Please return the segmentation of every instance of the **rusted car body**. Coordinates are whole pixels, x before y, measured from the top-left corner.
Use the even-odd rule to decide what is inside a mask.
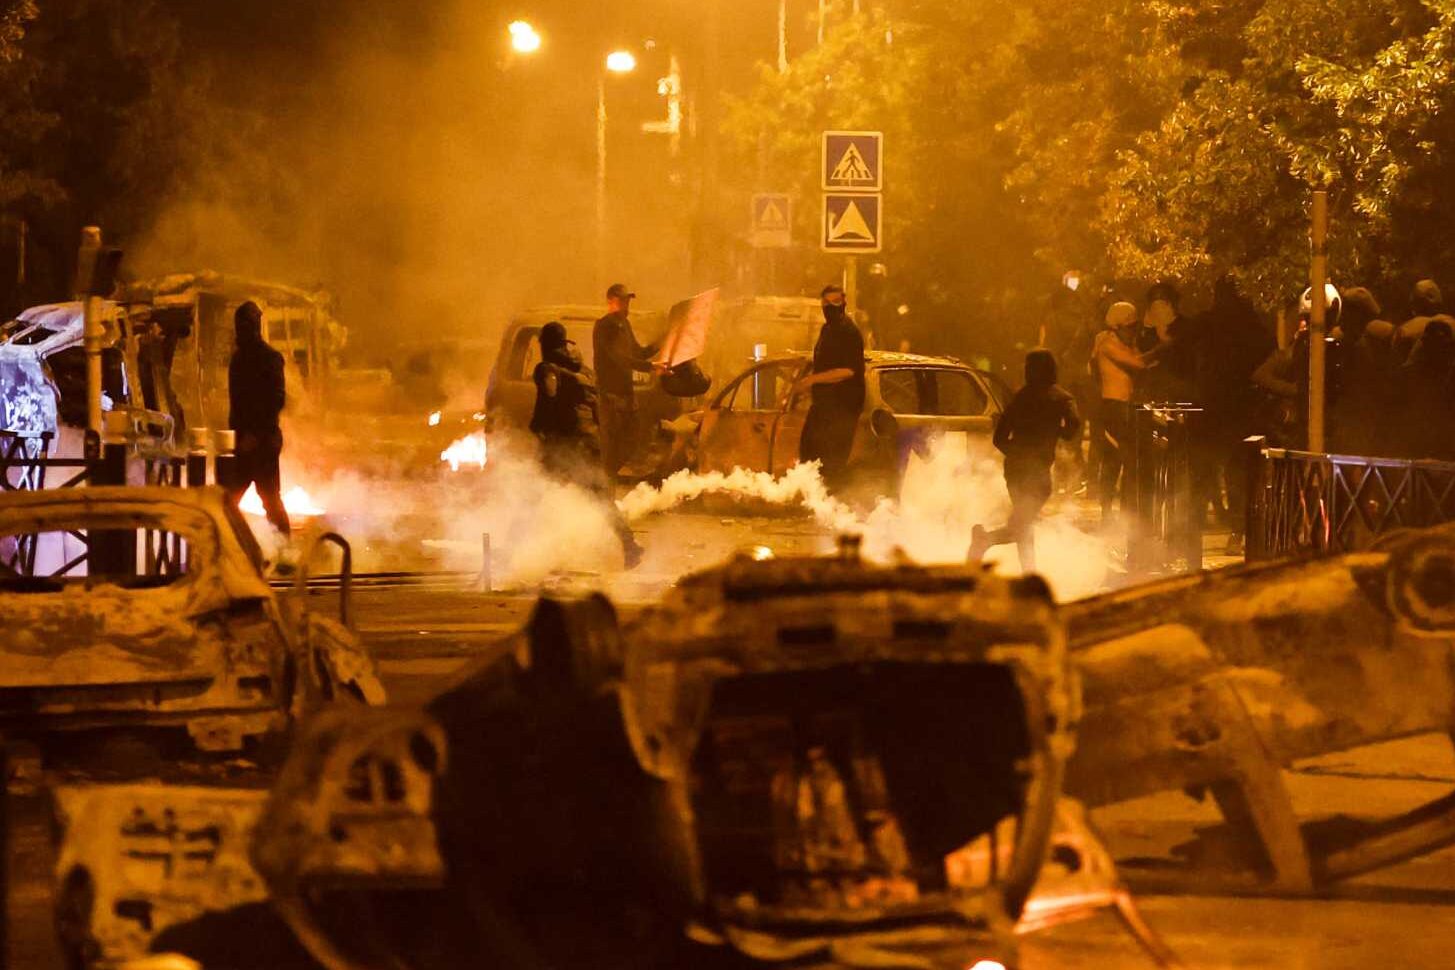
[[[952,359],[869,350],[866,354],[866,398],[850,458],[851,469],[882,486],[895,485],[911,452],[921,449],[931,434],[959,434],[988,446],[996,418],[1008,402],[1003,386],[991,376]],[[693,449],[697,471],[729,471],[737,467],[780,474],[799,460],[799,445],[810,401],[808,393],[794,393],[791,388],[810,370],[811,358],[806,352],[779,356],[754,365],[723,386],[702,415]]]
[[[199,750],[239,750],[245,741],[282,729],[292,717],[338,695],[382,703],[383,691],[371,658],[344,624],[276,596],[261,573],[261,559],[246,523],[217,489],[89,487],[6,493],[0,499],[0,546],[5,553],[0,576],[0,730],[9,742],[107,728],[183,729]],[[95,554],[87,558],[81,536],[126,539],[123,568],[104,572]]]
[[[302,941],[329,968],[467,965],[639,967],[818,959],[869,966],[934,949],[957,968],[1013,946],[1008,936],[1041,869],[1055,814],[1062,766],[1071,749],[1076,708],[1053,604],[1039,580],[1006,580],[969,567],[876,567],[845,557],[757,562],[744,558],[684,580],[662,603],[622,626],[605,600],[541,601],[527,626],[426,706],[438,736],[417,725],[383,727],[397,802],[372,808],[395,819],[411,803],[411,777],[437,771],[429,813],[439,847],[345,838],[355,857],[341,864],[327,820],[355,791],[358,809],[371,807],[358,762],[337,732],[379,737],[379,719],[342,717],[300,739],[287,772],[308,782],[280,785],[258,828],[253,858]],[[984,866],[986,839],[1009,831],[1011,849]],[[434,876],[442,888],[407,888]]]
[[[1455,526],[1390,534],[1369,551],[1315,559],[1290,560],[1150,583],[1064,606],[1074,661],[1084,686],[1085,715],[1067,782],[1067,792],[1094,806],[1167,790],[1209,791],[1244,844],[1256,849],[1246,871],[1197,877],[1242,889],[1304,892],[1455,843],[1455,793],[1411,813],[1341,839],[1325,839],[1296,816],[1281,771],[1296,760],[1427,732],[1450,733],[1455,726]]]

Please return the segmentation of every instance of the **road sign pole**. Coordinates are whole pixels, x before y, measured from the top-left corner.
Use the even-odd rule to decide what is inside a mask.
[[[846,306],[852,313],[857,307],[857,260],[855,256],[849,254],[845,258],[844,285]]]

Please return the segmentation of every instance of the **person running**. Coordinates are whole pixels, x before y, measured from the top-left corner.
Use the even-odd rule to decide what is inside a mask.
[[[1025,358],[1025,386],[1017,392],[996,425],[992,443],[1005,455],[1004,474],[1012,508],[1008,523],[994,531],[975,525],[967,561],[980,561],[991,546],[1013,542],[1017,545],[1023,573],[1035,569],[1034,523],[1052,493],[1051,470],[1058,440],[1075,440],[1083,425],[1073,396],[1058,384],[1055,356],[1047,349],[1033,349]]]

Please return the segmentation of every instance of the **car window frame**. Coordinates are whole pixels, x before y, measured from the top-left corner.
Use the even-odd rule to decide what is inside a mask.
[[[920,412],[890,412],[897,416],[916,417],[947,417],[952,418],[983,417],[995,414],[1000,410],[995,396],[974,368],[953,366],[948,364],[895,362],[873,368],[877,394],[880,402],[887,407],[883,393],[882,379],[885,372],[900,371],[916,372],[915,381],[918,408],[923,409],[925,396],[924,378],[920,375],[938,372],[958,374],[963,376],[974,384],[984,397],[984,409],[976,414],[960,415],[929,414]]]

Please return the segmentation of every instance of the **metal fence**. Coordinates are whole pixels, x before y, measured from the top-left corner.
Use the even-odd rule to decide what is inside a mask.
[[[130,475],[127,450],[123,446],[107,445],[99,459],[51,457],[49,451],[53,437],[47,432],[21,433],[0,430],[0,492],[80,487],[90,484],[126,484]],[[66,535],[80,544],[82,550],[43,570],[46,576],[80,575],[82,569],[150,576],[178,575],[186,569],[186,546],[182,537],[161,530],[141,529],[134,532],[110,530],[93,535],[69,530]],[[41,538],[37,533],[0,537],[0,574],[24,577],[37,577],[37,551]],[[179,458],[158,458],[141,461],[139,469],[145,484],[179,487],[188,484],[187,462]]]
[[[1301,553],[1339,553],[1367,548],[1378,536],[1397,528],[1424,527],[1455,521],[1455,463],[1322,454],[1267,447],[1264,439],[1260,437],[1245,439],[1248,485],[1245,558],[1250,561]]]

